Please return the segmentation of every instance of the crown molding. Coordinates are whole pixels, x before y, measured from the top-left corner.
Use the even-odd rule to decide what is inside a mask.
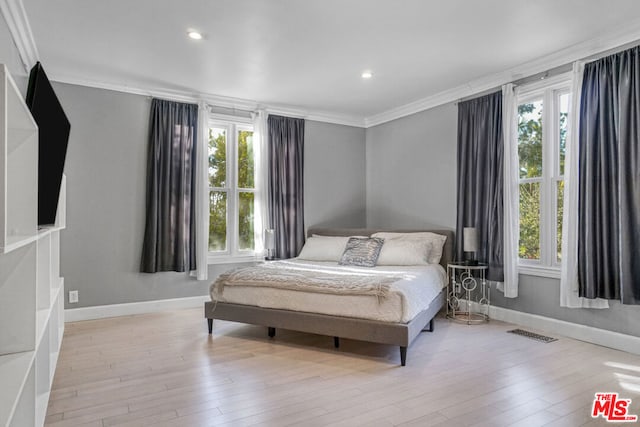
[[[589,59],[593,56],[640,40],[640,20],[636,20],[633,24],[622,27],[603,36],[588,40],[501,72],[483,77],[396,108],[365,118],[365,127],[368,128],[448,103],[492,89],[498,89],[504,84],[508,83],[562,66],[577,60]]]
[[[298,107],[278,104],[267,104],[252,100],[186,91],[172,90],[157,88],[147,88],[139,86],[122,85],[95,81],[57,74],[53,74],[51,78],[55,82],[108,90],[157,98],[170,99],[175,101],[195,103],[203,101],[210,105],[234,110],[247,111],[255,111],[263,108],[267,113],[302,118],[309,120],[364,128],[364,117],[352,115],[335,114],[323,111],[302,109]]]
[[[251,111],[257,108],[258,103],[255,101],[229,97],[201,94],[194,91],[176,90],[118,84],[80,78],[52,72],[50,76],[50,80],[60,83],[113,91],[131,94],[164,99],[168,99],[179,102],[183,102],[196,103],[202,101],[221,107],[246,111]]]
[[[58,82],[148,96],[160,97],[185,102],[196,102],[203,101],[216,106],[247,111],[254,111],[259,108],[264,108],[270,113],[301,117],[310,120],[351,126],[368,128],[445,104],[492,89],[498,89],[501,85],[527,77],[579,60],[584,60],[612,49],[640,40],[640,20],[619,28],[603,36],[585,41],[507,70],[471,81],[467,83],[369,117],[303,109],[294,106],[262,104],[251,100],[185,91],[147,88],[128,86],[55,75],[53,80]],[[26,72],[39,60],[39,55],[22,0],[0,0],[0,10],[6,21]]]
[[[12,37],[17,49],[24,68],[27,73],[39,59],[39,55],[24,6],[21,0],[0,0],[0,10],[7,24]]]
[[[291,106],[261,105],[269,114],[281,115],[304,118],[308,120],[343,125],[364,128],[365,124],[364,117],[360,116],[342,114],[338,114],[317,110],[310,110],[302,109]]]

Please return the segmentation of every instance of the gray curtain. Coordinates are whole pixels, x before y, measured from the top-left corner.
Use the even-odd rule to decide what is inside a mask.
[[[489,280],[502,282],[504,278],[503,267],[503,157],[504,153],[502,127],[502,92],[497,92],[458,104],[457,199],[456,255],[458,261],[464,258],[463,245],[463,227],[475,227],[478,235],[478,250],[476,254],[478,260],[489,265],[487,276]]]
[[[625,304],[640,304],[640,264],[638,257],[640,250],[640,47],[636,47],[585,65],[580,112],[579,157],[579,187],[578,254],[579,295],[583,297],[621,300]]]
[[[146,222],[141,265],[141,272],[176,271],[180,272],[194,270],[196,266],[195,235],[195,183],[198,105],[186,104],[163,100],[153,99],[151,104],[150,127],[147,169]]]
[[[269,182],[268,201],[269,222],[275,231],[275,258],[289,258],[297,256],[304,244],[303,176],[304,142],[304,120],[279,116],[269,115],[268,120],[268,138],[269,164],[268,168]]]

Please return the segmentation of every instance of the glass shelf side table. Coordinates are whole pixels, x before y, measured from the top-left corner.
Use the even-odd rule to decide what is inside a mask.
[[[479,263],[475,265],[468,265],[463,262],[457,263],[449,263],[447,266],[447,317],[457,322],[470,325],[483,323],[489,321],[490,291],[490,287],[487,282],[486,278],[487,264]]]

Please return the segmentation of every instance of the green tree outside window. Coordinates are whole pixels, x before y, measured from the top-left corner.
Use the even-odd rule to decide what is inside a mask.
[[[208,136],[208,170],[210,191],[209,196],[210,215],[209,226],[209,251],[220,252],[228,250],[228,223],[229,197],[235,197],[229,182],[227,174],[227,167],[229,160],[226,148],[233,149],[233,146],[227,147],[227,130],[219,128],[210,128]],[[237,194],[238,250],[251,250],[255,249],[254,226],[255,158],[253,140],[253,131],[247,130],[238,130],[236,135],[237,151]]]
[[[519,173],[520,179],[537,178],[542,177],[542,134],[543,130],[542,115],[542,101],[518,105],[518,139]],[[539,182],[526,182],[520,184],[520,198],[519,202],[520,222],[519,257],[523,259],[540,259],[540,216],[541,190]]]

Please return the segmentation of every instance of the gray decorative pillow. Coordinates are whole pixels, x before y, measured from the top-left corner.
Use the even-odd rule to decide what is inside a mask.
[[[349,265],[367,267],[373,267],[375,266],[384,242],[384,238],[367,238],[351,237],[347,242],[345,250],[339,262],[340,265]]]

